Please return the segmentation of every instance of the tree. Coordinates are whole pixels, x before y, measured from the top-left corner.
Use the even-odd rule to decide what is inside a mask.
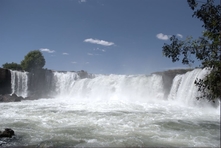
[[[42,54],[39,50],[33,50],[35,51],[30,51],[21,62],[22,69],[26,71],[32,72],[43,68],[45,64],[45,60]]]
[[[202,26],[205,30],[202,35],[202,36],[197,39],[193,39],[192,37],[188,37],[185,41],[180,40],[174,35],[170,38],[171,44],[164,44],[163,49],[163,53],[167,58],[172,58],[172,62],[179,61],[182,57],[182,64],[189,64],[194,63],[194,59],[191,57],[194,57],[201,62],[200,68],[208,68],[211,72],[203,79],[197,79],[194,83],[198,86],[198,90],[202,92],[202,96],[197,98],[197,99],[201,98],[205,98],[209,100],[215,100],[221,98],[221,52],[220,45],[221,47],[220,40],[221,34],[220,29],[221,31],[221,25],[220,21],[221,19],[220,15],[221,5],[215,5],[213,0],[208,0],[200,6],[195,0],[187,0],[188,3],[191,9],[194,10],[192,17],[196,17],[202,21],[203,21],[203,26]]]
[[[22,70],[22,69],[21,65],[13,62],[11,63],[6,63],[1,66],[6,69],[17,70]]]

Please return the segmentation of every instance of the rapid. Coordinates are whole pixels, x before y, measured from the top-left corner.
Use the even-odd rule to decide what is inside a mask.
[[[220,147],[220,102],[213,103],[209,103],[205,100],[197,100],[194,98],[200,95],[194,83],[196,78],[202,78],[209,72],[204,69],[196,69],[181,75],[177,75],[173,80],[169,95],[165,97],[165,89],[161,75],[154,74],[150,75],[96,75],[92,78],[88,78],[80,79],[77,73],[73,72],[53,72],[53,87],[52,91],[55,97],[53,98],[42,98],[38,100],[24,100],[20,102],[2,103],[0,105],[1,112],[0,117],[0,127],[10,127],[15,131],[16,135],[11,142],[2,141],[2,146],[30,146],[53,147],[136,147],[197,147]],[[28,76],[18,82],[12,79],[12,90],[16,93],[25,96],[28,94],[27,90]],[[27,73],[20,72],[16,77],[21,77]],[[21,84],[23,89],[14,89]]]

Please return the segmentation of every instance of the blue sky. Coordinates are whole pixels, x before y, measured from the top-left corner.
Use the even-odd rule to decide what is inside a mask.
[[[176,35],[183,39],[188,36],[199,37],[203,31],[202,24],[197,18],[192,18],[193,11],[189,7],[186,0],[0,0],[0,57],[0,65],[9,62],[14,62],[19,63],[29,51],[36,50],[41,50],[45,58],[46,62],[45,68],[56,70],[63,70],[72,71],[85,70],[90,73],[113,74],[147,74],[157,71],[162,71],[167,69],[184,67],[181,62],[176,63],[172,63],[171,59],[164,57],[162,53],[162,46],[166,43],[170,43],[168,39],[170,35]]]

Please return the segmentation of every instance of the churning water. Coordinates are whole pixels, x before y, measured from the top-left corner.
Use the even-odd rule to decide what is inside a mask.
[[[130,147],[134,146],[151,147],[167,146],[182,147],[216,147],[220,146],[220,106],[216,107],[207,103],[198,103],[194,96],[198,95],[197,89],[195,88],[193,83],[196,77],[202,77],[206,74],[206,70],[195,70],[182,75],[175,76],[168,98],[164,98],[164,90],[162,77],[158,75],[144,76],[146,75],[97,75],[93,78],[80,79],[76,73],[64,73],[54,72],[54,80],[56,97],[52,99],[44,99],[0,104],[1,111],[0,118],[0,127],[9,127],[13,129],[17,135],[13,141],[4,146],[26,146],[30,145],[46,147],[63,147],[67,146],[86,147]]]

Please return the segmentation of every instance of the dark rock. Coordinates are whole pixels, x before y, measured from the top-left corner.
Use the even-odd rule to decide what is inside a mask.
[[[43,69],[41,70],[39,70],[32,73],[31,72],[29,73],[28,88],[29,93],[27,98],[25,99],[28,100],[34,100],[44,97],[42,96],[46,96],[50,93],[53,83],[53,72],[51,70]]]
[[[20,97],[15,94],[9,95],[11,94],[5,94],[7,95],[0,96],[0,102],[19,102],[24,99],[22,98],[24,97]]]
[[[15,94],[12,94],[11,98],[16,102],[20,102],[23,98],[24,97],[20,97]]]
[[[3,100],[3,97],[0,93],[0,102],[4,101]]]
[[[3,95],[2,98],[2,102],[15,102],[13,101],[12,100],[12,99],[10,95],[8,93],[7,95]]]
[[[5,137],[9,137],[10,138],[14,135],[15,135],[13,130],[9,128],[6,128],[5,131],[1,132],[0,133],[0,138]]]
[[[86,78],[88,77],[88,73],[86,71],[82,70],[77,72],[81,79]]]
[[[0,94],[10,94],[12,90],[11,89],[11,74],[10,70],[6,69],[0,68]]]
[[[77,71],[77,73],[80,77],[81,79],[88,78],[93,78],[94,76],[93,75],[88,73],[87,71],[81,70],[82,71]]]

